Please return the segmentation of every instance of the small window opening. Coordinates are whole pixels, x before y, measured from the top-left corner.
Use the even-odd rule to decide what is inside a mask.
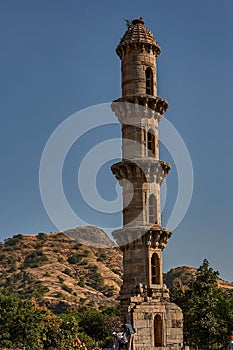
[[[147,68],[145,74],[146,72],[146,94],[153,95],[153,73],[151,68]]]
[[[148,132],[147,143],[148,143],[147,146],[149,151],[152,152],[153,155],[155,155],[155,137],[154,132],[151,128]],[[150,154],[149,155],[150,157]]]
[[[154,194],[151,194],[149,198],[149,223],[153,224],[157,224],[157,204],[156,199]]]
[[[158,253],[153,253],[152,257],[151,258],[151,283],[154,284],[160,284],[160,265],[159,258],[157,254]]]

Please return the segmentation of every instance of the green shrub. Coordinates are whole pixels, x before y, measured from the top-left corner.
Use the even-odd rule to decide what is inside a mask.
[[[102,262],[106,260],[107,258],[106,254],[102,253],[98,258],[97,261],[98,261]]]
[[[64,279],[60,276],[58,275],[57,277],[60,283],[63,283],[64,281]]]
[[[9,238],[4,241],[5,245],[10,246],[14,246],[21,242],[23,238],[23,235],[22,234],[19,234],[15,235],[13,237]]]
[[[88,260],[84,259],[80,262],[80,265],[88,265]]]
[[[98,266],[90,264],[91,265],[88,265],[89,270],[93,272],[97,272],[98,270]]]
[[[59,291],[60,292],[58,292],[54,295],[58,298],[63,298],[64,296],[64,294],[63,293]]]
[[[84,250],[81,255],[84,257],[87,257],[89,255],[89,251],[88,250]]]
[[[76,253],[76,254],[71,255],[68,259],[67,258],[68,263],[73,264],[79,263],[82,259],[82,256],[81,255]]]
[[[12,255],[7,258],[7,263],[10,265],[14,265],[17,260],[18,260],[16,256],[14,255]]]
[[[11,270],[10,268],[10,272],[14,272],[17,271],[17,266],[16,265],[12,265]]]
[[[63,290],[69,292],[67,293],[72,293],[72,288],[71,288],[68,286],[64,284],[63,283],[62,288]]]
[[[106,286],[104,291],[104,295],[108,297],[112,297],[114,294],[115,289],[114,286]]]
[[[85,287],[85,279],[82,275],[82,277],[80,277],[79,282],[78,281],[77,285],[83,288]]]
[[[69,276],[73,275],[72,274],[72,272],[69,268],[65,268],[63,271],[63,273]]]
[[[38,239],[44,242],[48,240],[48,235],[45,233],[40,232],[39,234],[38,232],[37,239]]]
[[[6,260],[7,259],[7,255],[5,254],[1,254],[0,257],[0,261]]]
[[[39,299],[43,298],[44,294],[48,291],[49,291],[48,287],[44,286],[41,281],[38,280],[29,273],[25,272],[26,271],[22,271],[18,273],[13,273],[12,276],[8,277],[7,282],[1,285],[5,287],[5,289],[14,290],[14,293],[23,299],[29,299],[34,298]]]
[[[88,304],[88,306],[93,307],[95,306],[95,302],[92,300],[90,300]]]
[[[116,274],[121,276],[122,275],[122,271],[117,269],[112,269],[112,273],[113,272]]]
[[[63,257],[61,256],[58,257],[58,262],[61,263],[65,262],[64,261]]]
[[[83,342],[84,342],[87,348],[88,349],[92,349],[94,348],[96,343],[95,344],[95,340],[92,339],[90,335],[89,337],[85,332],[79,332],[78,335],[79,339]]]
[[[79,249],[83,246],[82,245],[81,243],[76,243],[73,248],[78,250]]]
[[[35,251],[27,256],[24,261],[23,268],[35,268],[45,265],[48,260],[48,259],[43,253],[41,250],[37,250],[39,251]]]
[[[89,271],[87,285],[88,285],[97,290],[102,292],[103,291],[105,287],[104,283],[104,279],[98,271],[97,273],[94,269],[94,271]]]

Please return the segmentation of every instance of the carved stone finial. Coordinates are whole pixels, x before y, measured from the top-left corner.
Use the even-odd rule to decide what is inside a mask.
[[[132,20],[128,19],[125,19],[125,23],[128,29],[132,26]]]
[[[132,22],[133,25],[137,24],[141,24],[144,25],[144,21],[142,17],[138,18],[140,19],[134,19]]]

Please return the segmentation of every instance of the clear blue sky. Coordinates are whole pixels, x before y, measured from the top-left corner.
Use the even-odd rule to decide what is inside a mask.
[[[18,233],[50,232],[56,230],[46,213],[40,197],[38,174],[41,155],[49,136],[58,125],[70,115],[86,107],[110,101],[120,97],[120,62],[115,53],[115,49],[126,28],[124,22],[125,18],[143,17],[146,25],[153,33],[162,49],[158,62],[158,73],[159,95],[169,101],[169,109],[166,115],[183,137],[192,158],[195,180],[193,198],[186,217],[176,230],[164,253],[164,269],[180,265],[199,266],[204,258],[208,259],[211,265],[220,272],[221,277],[233,281],[232,266],[233,255],[232,214],[232,177],[233,169],[232,156],[233,140],[232,135],[233,123],[232,116],[233,70],[232,66],[233,48],[233,24],[232,20],[233,4],[231,0],[211,0],[188,2],[184,0],[131,1],[95,1],[53,0],[47,1],[12,0],[0,2],[0,105],[1,181],[0,240]],[[66,161],[64,172],[64,187],[74,207],[78,204],[74,191],[76,171],[73,167],[75,162],[75,146]],[[104,218],[98,219],[86,213],[86,219],[90,223],[105,227]],[[109,193],[115,180],[108,172],[109,181],[104,182]],[[114,130],[105,130],[106,134],[119,134],[119,127]],[[177,184],[171,172],[169,184]],[[162,159],[167,160],[166,151]],[[95,136],[90,135],[91,143]]]

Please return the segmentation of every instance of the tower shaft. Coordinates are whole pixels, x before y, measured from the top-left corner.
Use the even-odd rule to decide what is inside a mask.
[[[115,113],[122,126],[122,160],[112,166],[112,171],[123,187],[123,228],[113,233],[123,252],[123,283],[120,294],[123,321],[132,323],[137,332],[134,338],[134,350],[151,349],[181,349],[182,343],[182,312],[177,306],[169,302],[169,292],[163,284],[162,269],[162,252],[171,236],[171,231],[162,227],[161,222],[160,189],[163,181],[170,169],[170,165],[159,159],[159,142],[158,125],[168,106],[166,100],[157,97],[156,63],[157,57],[160,53],[160,49],[152,34],[144,25],[144,21],[140,18],[133,21],[121,40],[116,51],[121,60],[122,82],[122,97],[112,103],[112,109]]]

